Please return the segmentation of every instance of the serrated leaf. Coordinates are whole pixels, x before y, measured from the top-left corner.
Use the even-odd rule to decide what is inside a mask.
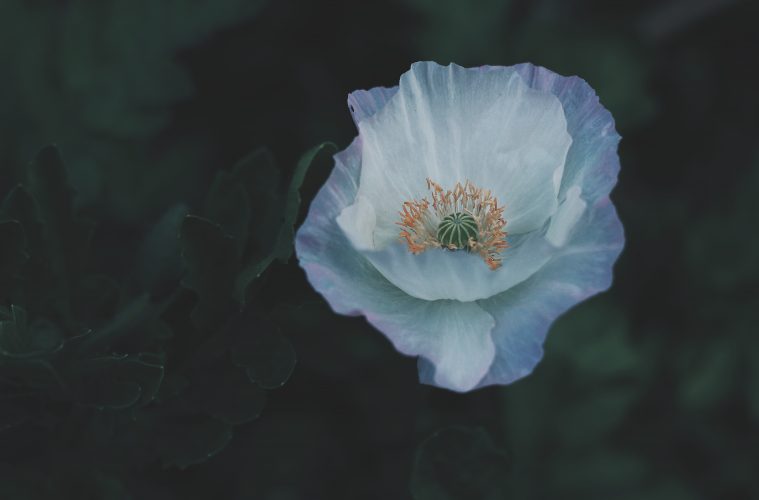
[[[275,333],[267,334],[256,334],[234,346],[232,353],[232,358],[237,365],[244,368],[248,377],[262,388],[267,389],[275,389],[284,385],[292,374],[296,363],[296,357],[295,352],[289,340],[280,334]]]
[[[2,368],[3,376],[12,379],[22,381],[24,386],[29,389],[34,390],[40,389],[46,391],[65,391],[66,387],[66,383],[57,369],[49,360],[42,357],[28,357],[24,358],[4,357],[0,357],[0,365]]]
[[[162,357],[152,353],[139,353],[136,358],[130,357],[128,370],[133,378],[138,381],[141,387],[141,397],[138,403],[139,407],[145,405],[153,401],[157,396],[163,382],[165,373],[164,362]]]
[[[252,421],[259,417],[265,405],[266,399],[266,393],[249,380],[242,369],[232,366],[228,362],[218,366],[210,367],[195,375],[188,390],[189,403],[193,405],[192,409],[217,418],[231,425],[238,425]]]
[[[214,418],[203,415],[193,415],[163,420],[156,428],[157,447],[162,464],[166,467],[176,467],[184,469],[192,465],[203,463],[223,450],[231,440],[233,433],[232,426]]]
[[[134,299],[110,318],[110,320],[93,329],[85,336],[78,339],[76,346],[80,354],[91,352],[98,352],[113,346],[123,340],[141,333],[157,315],[159,311],[158,307],[152,304],[148,295],[144,294]]]
[[[147,354],[141,354],[136,356],[109,356],[91,359],[78,363],[75,369],[74,377],[77,396],[77,401],[82,404],[104,409],[122,410],[151,402],[155,397],[160,387],[164,374],[164,370],[161,360],[153,355]]]
[[[220,226],[206,219],[194,216],[187,216],[184,220],[180,233],[180,239],[183,259],[187,267],[187,272],[182,281],[183,285],[196,293],[198,297],[198,303],[192,314],[194,323],[201,329],[211,329],[227,315],[234,308],[235,288],[235,278],[238,270],[237,251],[234,239],[224,233]]]
[[[276,219],[276,228],[267,235],[273,243],[264,255],[255,255],[244,266],[236,281],[236,295],[238,302],[244,303],[247,289],[269,266],[275,259],[286,263],[292,255],[295,225],[301,202],[300,189],[310,166],[318,155],[325,150],[337,151],[335,144],[326,142],[319,145],[306,152],[300,159],[297,164],[281,207],[281,213]]]
[[[23,270],[23,281],[19,288],[16,300],[30,308],[39,312],[50,302],[56,287],[56,279],[52,271],[50,263],[50,252],[43,234],[43,229],[37,204],[32,195],[24,186],[17,185],[3,201],[2,210],[8,217],[17,221],[23,226],[26,242],[26,247],[29,257]]]
[[[291,343],[267,317],[262,315],[255,307],[248,307],[231,318],[225,327],[225,336],[229,339],[227,347],[230,356],[234,364],[244,370],[250,380],[263,389],[275,389],[284,385],[292,374],[296,363],[296,354]]]
[[[89,406],[93,406],[99,409],[118,410],[124,410],[136,405],[142,395],[142,390],[139,384],[129,381],[110,381],[98,380],[90,385],[87,395],[80,399],[79,403]]]
[[[38,314],[61,319],[67,328],[71,326],[70,296],[76,279],[87,262],[87,252],[92,232],[92,225],[79,220],[76,215],[73,198],[74,194],[68,183],[66,171],[57,149],[53,146],[48,146],[40,151],[29,165],[27,172],[29,190],[21,186],[13,190],[3,203],[3,212],[23,225],[27,240],[27,250],[30,256],[23,273],[23,285],[19,291],[17,300]]]
[[[62,349],[64,342],[63,334],[56,326],[48,321],[38,319],[29,325],[25,309],[19,306],[12,305],[10,309],[12,319],[0,321],[0,356],[15,359],[24,359],[49,356]]]
[[[511,461],[506,453],[495,446],[485,430],[456,427],[450,427],[437,432],[420,445],[415,460],[411,480],[411,491],[415,500],[500,500],[507,498],[506,489],[506,481],[511,465]]]

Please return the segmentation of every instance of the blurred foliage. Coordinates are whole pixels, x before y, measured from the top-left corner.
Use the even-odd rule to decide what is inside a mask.
[[[759,149],[759,78],[755,66],[759,4],[742,0],[609,2],[598,0],[395,0],[390,2],[205,0],[138,1],[7,0],[0,3],[0,170],[0,499],[73,498],[450,499],[747,499],[759,497],[759,337],[755,334],[759,315]],[[461,395],[417,385],[415,361],[402,357],[362,319],[337,316],[311,288],[291,256],[293,229],[331,168],[324,138],[345,146],[356,133],[344,103],[349,90],[394,84],[411,62],[426,59],[470,65],[531,62],[586,79],[613,114],[623,138],[621,180],[613,195],[628,236],[611,291],[568,312],[552,329],[536,373],[510,386]]]
[[[186,70],[177,61],[178,50],[194,45],[221,27],[240,22],[260,11],[263,0],[175,0],[156,2],[149,0],[107,0],[94,4],[85,0],[34,2],[11,0],[0,4],[0,45],[4,67],[12,67],[1,93],[12,96],[6,111],[22,118],[22,128],[4,120],[2,131],[6,139],[0,152],[0,162],[20,167],[40,145],[49,142],[64,144],[72,162],[72,176],[78,183],[83,204],[108,197],[108,204],[121,216],[131,219],[165,206],[164,191],[178,187],[186,192],[197,189],[191,182],[202,168],[206,150],[202,144],[171,136],[167,129],[174,119],[176,105],[193,94],[193,85]]]
[[[644,122],[654,111],[654,102],[647,88],[650,70],[646,49],[626,33],[617,31],[608,25],[599,26],[593,19],[581,19],[569,24],[563,14],[572,15],[572,3],[553,0],[540,2],[531,10],[514,0],[481,0],[471,3],[449,0],[442,2],[430,0],[410,0],[411,4],[424,14],[425,23],[420,35],[420,43],[427,57],[442,62],[454,62],[464,65],[478,65],[485,61],[527,61],[547,67],[561,74],[583,76],[602,97],[624,133],[627,127]]]
[[[469,498],[473,500],[500,499],[508,495],[507,481],[510,464],[507,454],[493,445],[486,431],[482,429],[446,428],[436,433],[420,445],[414,466],[411,482],[411,491],[415,500],[445,500],[463,498]]]
[[[161,221],[148,235],[146,242],[179,240],[175,254],[162,259],[170,270],[152,269],[163,281],[154,281],[152,289],[140,290],[128,279],[122,284],[93,270],[87,257],[95,225],[80,218],[74,207],[75,192],[68,184],[67,173],[57,149],[51,146],[40,151],[27,169],[28,181],[15,187],[3,201],[0,226],[4,239],[3,282],[0,310],[0,463],[14,464],[36,454],[25,448],[30,436],[53,455],[76,443],[73,462],[87,476],[99,471],[101,460],[130,468],[153,462],[182,469],[204,462],[222,451],[231,441],[235,427],[259,418],[265,404],[267,391],[284,385],[296,365],[292,346],[253,299],[258,293],[250,286],[260,278],[275,258],[286,261],[292,252],[293,226],[300,202],[298,187],[323,144],[303,155],[289,188],[282,191],[270,153],[260,151],[251,158],[265,158],[271,169],[249,169],[246,178],[227,182],[241,195],[244,207],[255,201],[244,185],[267,185],[269,195],[287,208],[285,217],[275,213],[237,223],[237,232],[227,234],[217,222],[193,215],[169,218],[174,224]],[[103,493],[87,493],[95,499],[107,494],[122,498],[125,488],[118,478],[107,478],[93,485],[83,478],[85,486]],[[278,237],[275,245],[243,251],[254,243],[248,236],[264,226]],[[0,483],[3,495],[21,495],[27,486],[23,475]],[[31,494],[46,495],[63,487],[55,475]],[[215,203],[226,202],[212,192],[205,206],[214,213]],[[147,249],[139,262],[156,266]],[[65,463],[47,465],[56,473],[69,466]],[[221,170],[216,179],[229,178],[228,172]],[[244,266],[255,266],[256,274],[247,273]]]

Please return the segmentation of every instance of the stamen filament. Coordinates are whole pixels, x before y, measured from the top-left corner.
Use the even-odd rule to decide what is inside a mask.
[[[431,193],[431,202],[426,198],[404,202],[400,214],[401,220],[397,224],[402,227],[399,235],[413,254],[419,254],[431,248],[445,248],[451,250],[465,250],[478,253],[493,271],[501,266],[500,253],[509,247],[504,229],[506,222],[502,217],[504,208],[500,206],[489,190],[484,190],[467,181],[463,184],[459,183],[451,190],[445,190],[431,179],[427,179],[427,186]]]

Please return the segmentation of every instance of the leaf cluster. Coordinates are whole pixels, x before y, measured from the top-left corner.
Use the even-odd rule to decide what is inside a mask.
[[[94,269],[92,254],[97,226],[79,213],[61,156],[54,145],[42,149],[28,166],[26,179],[4,197],[0,213],[0,462],[17,460],[20,449],[31,461],[47,454],[72,453],[78,466],[108,471],[92,460],[111,462],[117,458],[133,464],[155,463],[180,469],[206,461],[228,445],[236,427],[258,418],[265,404],[267,392],[285,385],[297,361],[292,345],[258,304],[265,274],[274,261],[286,262],[291,258],[295,223],[300,203],[299,188],[314,157],[332,146],[324,143],[307,152],[298,163],[291,180],[284,186],[271,154],[262,149],[245,158],[232,169],[219,172],[197,216],[181,205],[168,211],[142,239],[135,268],[120,281]],[[7,488],[26,488],[21,474]],[[31,440],[41,445],[32,452],[26,446]]]

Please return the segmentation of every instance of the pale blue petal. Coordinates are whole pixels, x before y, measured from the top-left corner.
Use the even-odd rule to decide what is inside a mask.
[[[607,289],[611,285],[613,265],[624,245],[623,229],[608,195],[616,183],[619,167],[617,148],[620,138],[615,129],[613,117],[600,103],[597,95],[585,81],[577,77],[562,77],[544,68],[524,64],[514,67],[532,88],[553,92],[562,104],[573,141],[567,156],[559,197],[567,212],[557,213],[551,240],[559,246],[551,260],[528,280],[509,290],[479,304],[497,319],[493,337],[497,350],[496,358],[490,372],[479,385],[507,384],[530,373],[543,355],[542,345],[549,328],[555,319],[569,308],[591,296]]]
[[[333,172],[312,203],[306,220],[296,235],[296,250],[300,263],[313,287],[323,295],[335,312],[347,315],[364,315],[370,323],[386,335],[398,351],[408,355],[425,357],[435,368],[433,378],[435,385],[457,391],[467,391],[476,386],[489,369],[495,354],[495,348],[490,335],[494,319],[474,302],[440,301],[429,302],[411,297],[389,282],[359,253],[352,246],[336,223],[336,217],[355,198],[360,167],[360,143],[357,139],[347,150],[337,155]]]
[[[529,374],[543,355],[542,345],[550,326],[557,317],[579,302],[608,288],[612,280],[612,267],[622,249],[624,242],[623,229],[612,204],[606,197],[597,201],[595,205],[584,212],[571,237],[571,241],[554,256],[550,262],[528,280],[517,286],[490,299],[477,302],[497,320],[492,334],[497,350],[496,358],[489,373],[479,385],[507,384]]]
[[[513,236],[508,238],[511,247],[502,253],[502,267],[492,271],[478,254],[440,249],[431,249],[417,255],[410,253],[405,244],[399,243],[380,251],[367,251],[363,254],[377,269],[395,285],[410,295],[426,300],[441,300],[448,299],[466,302],[487,298],[504,291],[527,279],[547,262],[556,249],[545,239],[542,231],[535,231],[529,234]]]
[[[550,92],[557,96],[563,107],[568,129],[573,141],[567,156],[558,199],[563,200],[566,192],[569,188],[576,185],[581,186],[584,199],[591,204],[601,197],[606,197],[616,183],[620,165],[617,149],[620,137],[615,128],[614,120],[609,111],[602,106],[594,90],[582,79],[576,76],[563,77],[545,68],[528,64],[521,64],[514,67],[531,88]]]
[[[552,218],[548,229],[545,236],[546,240],[556,247],[563,247],[566,243],[576,225],[587,208],[587,203],[582,198],[582,189],[578,186],[573,186],[566,191],[566,195],[564,200],[559,207],[556,214]]]
[[[495,347],[490,333],[495,323],[493,317],[474,302],[412,300],[372,307],[372,311],[366,313],[367,319],[390,339],[397,350],[406,354],[421,356],[435,370],[430,370],[426,383],[460,392],[466,392],[476,387],[490,370],[495,356]]]
[[[571,142],[561,104],[551,92],[531,90],[513,68],[466,69],[455,65],[441,66],[434,63],[417,63],[402,76],[399,88],[356,92],[348,99],[363,140],[359,194],[354,203],[341,214],[338,222],[356,248],[366,252],[366,256],[387,279],[410,295],[426,300],[445,300],[472,301],[497,294],[525,280],[548,260],[553,248],[543,238],[542,227],[558,206],[557,195],[565,158]],[[419,255],[411,255],[399,241],[398,214],[403,201],[427,197],[426,180],[428,176],[448,187],[467,180],[493,192],[505,210],[510,248],[503,256],[503,267],[494,271],[477,255],[433,249]]]
[[[348,99],[348,106],[356,126],[364,119],[372,116],[387,103],[387,101],[397,93],[398,86],[390,88],[380,87],[376,87],[369,90],[357,90],[349,94]]]
[[[552,93],[529,88],[513,68],[500,68],[487,72],[463,68],[454,64],[443,66],[430,62],[414,63],[410,70],[402,75],[398,91],[371,117],[360,107],[358,126],[363,143],[359,193],[372,204],[376,217],[375,239],[379,250],[397,241],[398,212],[404,202],[429,196],[426,179],[431,179],[448,189],[468,180],[480,187],[491,191],[505,209],[504,214],[510,234],[520,234],[539,229],[556,210],[558,188],[567,152],[571,142],[561,104]],[[360,94],[371,110],[389,93]]]
[[[357,191],[358,175],[361,165],[355,160],[360,159],[360,138],[357,138],[347,149],[335,155],[335,166],[330,176],[310,205],[309,211],[303,224],[296,233],[295,248],[300,264],[306,271],[307,277],[316,290],[326,297],[335,312],[347,315],[362,315],[362,305],[354,299],[365,294],[395,294],[399,291],[384,279],[380,273],[355,250],[337,225],[336,218],[343,208],[353,203]]]
[[[339,314],[363,315],[389,338],[398,350],[409,355],[419,355],[419,374],[422,382],[459,391],[495,384],[507,384],[530,373],[542,356],[542,345],[551,323],[571,306],[610,286],[613,264],[623,246],[624,239],[621,225],[608,195],[616,181],[619,165],[616,149],[619,139],[610,114],[600,104],[593,90],[579,77],[565,78],[539,67],[521,65],[514,68],[528,85],[536,89],[553,93],[561,102],[572,141],[560,181],[558,213],[538,231],[510,240],[514,247],[504,253],[504,268],[507,263],[507,253],[528,249],[529,237],[550,235],[540,246],[546,253],[526,276],[508,290],[486,299],[465,303],[447,300],[426,301],[412,297],[387,280],[366,257],[352,248],[336,221],[342,210],[355,202],[361,168],[361,143],[359,139],[337,157],[335,170],[313,203],[307,219],[296,238],[296,251],[309,280]],[[373,89],[352,94],[350,100],[354,120],[358,123],[371,117],[384,107],[398,89]],[[467,287],[463,278],[449,282],[455,287]],[[501,70],[497,68],[481,68],[485,72]],[[403,254],[396,258],[421,258]],[[525,252],[533,258],[539,252]],[[518,267],[520,261],[514,256],[514,265]],[[467,254],[457,253],[457,260]]]

